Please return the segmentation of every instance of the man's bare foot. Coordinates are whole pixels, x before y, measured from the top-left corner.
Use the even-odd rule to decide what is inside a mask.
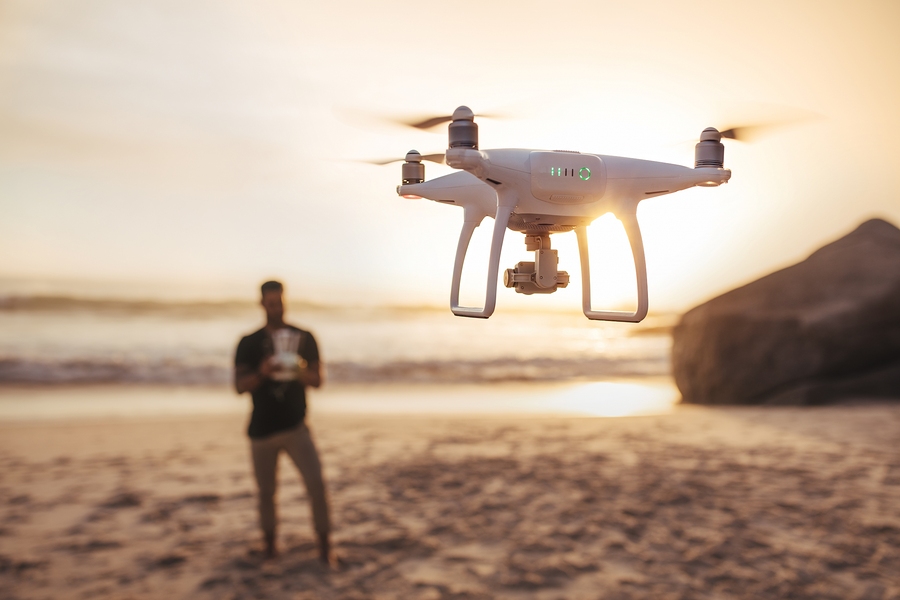
[[[265,545],[264,552],[264,557],[267,559],[271,559],[277,556],[277,552],[275,540],[275,532],[264,532],[264,541]]]
[[[319,547],[319,559],[322,564],[332,569],[338,567],[338,560],[332,551],[330,543],[329,534],[325,533],[318,533]]]

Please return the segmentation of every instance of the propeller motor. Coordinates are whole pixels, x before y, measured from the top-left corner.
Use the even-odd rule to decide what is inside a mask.
[[[472,110],[465,106],[460,106],[453,113],[451,122],[448,129],[449,135],[449,148],[465,148],[478,149],[478,126],[474,121],[474,114]]]
[[[695,168],[723,168],[724,160],[724,146],[721,142],[723,134],[713,127],[707,127],[701,134],[700,139],[695,148]]]
[[[422,156],[417,150],[412,150],[407,153],[402,168],[402,185],[423,183],[425,179],[425,168],[422,162]]]

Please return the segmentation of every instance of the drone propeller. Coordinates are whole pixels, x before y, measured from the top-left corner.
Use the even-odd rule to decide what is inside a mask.
[[[775,133],[779,130],[805,122],[821,119],[823,117],[813,112],[794,110],[785,115],[785,109],[781,109],[779,115],[772,115],[766,119],[738,126],[725,128],[719,130],[722,138],[743,142],[752,142]]]
[[[407,157],[372,160],[366,160],[360,161],[367,163],[381,166],[397,162],[410,160],[408,156]],[[436,153],[434,154],[420,155],[420,160],[423,160],[440,164],[445,164],[445,155],[442,153]]]
[[[776,123],[770,123],[738,126],[725,129],[709,128],[707,129],[715,129],[722,139],[728,139],[746,143],[752,143],[767,135],[773,133],[773,130],[791,124],[787,122],[780,122]],[[678,144],[695,143],[704,139],[702,136],[699,138],[695,138],[688,140],[684,140]]]
[[[720,132],[722,138],[733,139],[738,141],[742,141],[745,138],[746,132],[748,128],[746,126],[740,127],[731,128],[721,131]]]
[[[722,139],[732,139],[738,141],[748,142],[768,130],[795,123],[798,119],[793,119],[728,128],[720,131],[713,127],[709,127],[703,130],[695,147],[695,168],[709,167],[722,169],[724,162],[724,147],[722,143]]]
[[[791,125],[795,121],[781,121],[741,126],[720,130],[721,137],[743,142],[751,142],[772,132],[772,130]]]
[[[444,116],[423,117],[408,119],[391,119],[396,123],[418,129],[425,130],[431,129],[446,123],[450,123],[453,119],[453,115],[442,115]],[[479,118],[498,119],[507,118],[506,115],[494,114],[475,114],[474,116]]]

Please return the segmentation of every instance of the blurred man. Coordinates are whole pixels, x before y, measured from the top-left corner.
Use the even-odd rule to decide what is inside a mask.
[[[266,314],[266,326],[240,340],[235,359],[235,386],[238,393],[250,392],[253,400],[253,410],[248,429],[251,445],[252,460],[259,493],[260,524],[264,535],[266,557],[276,555],[276,523],[275,500],[278,455],[284,450],[299,470],[311,501],[314,528],[318,536],[320,559],[329,565],[332,561],[329,538],[330,526],[328,502],[318,454],[305,420],[306,410],[305,387],[319,388],[322,381],[321,369],[317,345],[312,333],[284,323],[283,285],[276,281],[268,281],[261,286],[261,302]]]

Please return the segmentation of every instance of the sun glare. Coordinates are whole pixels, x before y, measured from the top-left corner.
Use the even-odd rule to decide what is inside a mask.
[[[599,417],[623,417],[667,413],[673,409],[679,398],[678,390],[671,385],[654,385],[646,383],[616,382],[594,382],[575,386],[554,396],[551,409],[563,413],[582,414]]]

